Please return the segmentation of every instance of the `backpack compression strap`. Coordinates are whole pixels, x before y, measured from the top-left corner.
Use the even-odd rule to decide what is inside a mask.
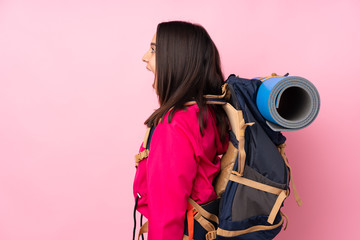
[[[219,228],[217,230],[217,234],[221,236],[228,237],[231,239],[231,237],[235,237],[237,236],[246,234],[258,231],[265,231],[274,229],[280,226],[284,223],[284,216],[286,220],[287,218],[284,214],[280,212],[281,216],[281,219],[279,223],[275,225],[258,225],[242,230],[232,231],[226,230]]]
[[[302,205],[302,200],[301,200],[297,190],[295,186],[292,174],[292,171],[286,156],[285,154],[285,150],[286,144],[282,144],[278,146],[278,149],[285,163],[289,170],[290,177],[290,181],[292,186],[292,190],[294,191],[294,196],[296,201],[299,207],[300,206]]]
[[[275,77],[280,77],[280,75],[275,74],[277,73],[273,73],[269,76],[260,78],[256,78],[256,79],[261,81],[262,82],[263,82],[268,79]],[[288,73],[284,75],[285,76],[289,75],[288,74]]]

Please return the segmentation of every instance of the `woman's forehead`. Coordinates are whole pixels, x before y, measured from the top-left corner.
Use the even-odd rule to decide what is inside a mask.
[[[155,45],[156,41],[156,33],[155,33],[152,39],[151,44],[153,44],[154,43]]]

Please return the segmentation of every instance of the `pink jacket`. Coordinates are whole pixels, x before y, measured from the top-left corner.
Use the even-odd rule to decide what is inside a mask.
[[[218,155],[222,154],[226,151],[228,144],[222,144],[220,140],[216,125],[216,120],[213,112],[210,110],[207,122],[207,126],[203,132],[203,136],[201,136],[198,124],[198,117],[199,109],[197,105],[193,105],[184,110],[175,113],[171,123],[168,123],[167,114],[164,118],[163,122],[158,124],[155,130],[151,141],[149,157],[140,162],[137,169],[133,186],[135,199],[138,192],[142,196],[139,200],[137,209],[141,213],[149,220],[149,225],[148,240],[167,240],[172,239],[177,240],[181,240],[183,236],[185,215],[187,207],[187,201],[189,196],[199,204],[204,204],[217,198],[212,185],[213,180],[220,170],[220,160]],[[140,151],[145,150],[141,146]]]

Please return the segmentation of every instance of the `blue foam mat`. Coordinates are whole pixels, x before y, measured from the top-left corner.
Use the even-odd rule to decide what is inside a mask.
[[[260,112],[267,121],[267,125],[275,131],[292,131],[301,129],[306,127],[312,123],[318,115],[320,107],[320,96],[315,86],[311,82],[304,78],[296,76],[286,76],[280,77],[273,77],[266,80],[261,84],[258,90],[256,102]]]

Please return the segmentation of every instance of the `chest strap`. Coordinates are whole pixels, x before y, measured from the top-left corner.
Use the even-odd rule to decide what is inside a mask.
[[[135,155],[135,166],[136,168],[139,164],[139,162],[148,157],[149,153],[149,148],[148,143],[150,135],[151,129],[149,126],[146,131],[142,147],[145,148],[143,151]]]
[[[136,168],[139,164],[139,162],[148,157],[149,153],[149,151],[150,150],[146,149],[141,152],[135,155],[135,166]]]

